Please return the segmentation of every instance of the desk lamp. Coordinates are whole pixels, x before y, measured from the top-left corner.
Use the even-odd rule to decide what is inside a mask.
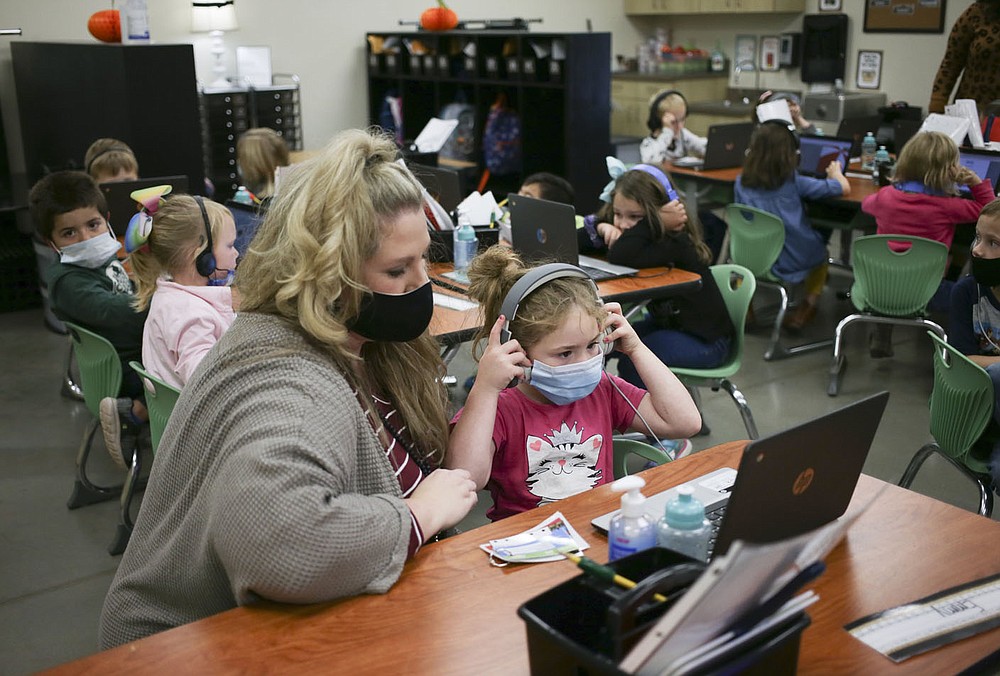
[[[225,52],[223,37],[224,32],[236,30],[239,28],[235,11],[234,0],[192,1],[192,32],[209,32],[211,39],[210,51],[214,57],[213,71],[215,78],[209,87],[229,87],[230,83],[225,76],[225,66],[223,62],[223,56]]]

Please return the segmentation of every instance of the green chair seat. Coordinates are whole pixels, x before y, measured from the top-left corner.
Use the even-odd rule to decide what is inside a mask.
[[[933,332],[927,331],[934,344],[934,385],[930,400],[930,431],[934,440],[917,451],[906,468],[899,482],[900,487],[909,488],[925,460],[932,454],[939,454],[977,485],[980,499],[979,514],[989,517],[992,512],[994,487],[986,464],[987,454],[973,452],[990,423],[993,415],[994,395],[991,378],[984,370]]]
[[[152,375],[138,362],[133,361],[129,363],[133,370],[142,377],[146,391],[146,403],[149,414],[152,450],[156,451],[168,420],[181,392],[171,385]]]
[[[755,439],[759,436],[751,411],[743,394],[729,378],[741,369],[745,339],[744,326],[748,310],[756,288],[756,279],[750,270],[742,266],[733,264],[711,266],[710,270],[722,295],[735,332],[730,354],[725,363],[713,368],[698,369],[694,368],[671,367],[671,371],[688,387],[700,408],[700,398],[696,388],[709,387],[715,392],[722,388],[728,392],[739,409],[750,439]]]
[[[641,441],[620,437],[613,437],[613,470],[615,479],[628,475],[627,465],[629,456],[636,455],[646,460],[660,464],[671,462],[671,458],[661,449]]]

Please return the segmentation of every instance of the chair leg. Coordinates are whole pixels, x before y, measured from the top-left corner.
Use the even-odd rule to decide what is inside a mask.
[[[835,331],[835,335],[833,343],[833,355],[829,369],[829,379],[827,392],[829,396],[835,396],[838,394],[843,374],[847,364],[846,356],[842,352],[843,347],[842,336],[847,327],[854,322],[862,319],[862,316],[854,314],[844,318],[838,324]]]
[[[780,305],[772,328],[772,332],[769,345],[764,356],[765,361],[769,361],[775,359],[779,359],[783,357],[784,348],[780,345],[781,329],[788,304],[788,295],[783,286],[777,286],[780,296]]]
[[[939,451],[939,446],[932,442],[925,445],[919,449],[911,459],[897,485],[904,488],[910,488],[915,477],[925,461],[933,454]]]
[[[74,357],[74,353],[72,343],[67,357],[65,374],[61,390],[61,395],[65,397],[78,400],[83,402],[83,395],[82,388],[75,382],[73,373]]]
[[[87,475],[86,468],[93,440],[100,427],[99,421],[94,420],[88,430],[86,430],[76,459],[76,477],[71,495],[67,502],[67,508],[73,509],[113,499],[121,490],[122,486],[99,486],[94,484]]]
[[[114,556],[122,553],[126,547],[134,525],[131,515],[131,506],[132,500],[139,485],[142,468],[141,454],[138,449],[134,452],[128,475],[122,489],[120,500],[119,518],[114,539],[108,549],[109,553]]]
[[[736,405],[740,413],[750,439],[754,440],[759,438],[759,434],[751,410],[745,397],[735,384],[727,379],[721,380],[721,387],[728,392]]]

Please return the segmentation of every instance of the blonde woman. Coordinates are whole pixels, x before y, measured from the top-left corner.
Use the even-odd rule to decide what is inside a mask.
[[[288,166],[290,162],[289,149],[284,139],[275,130],[268,128],[251,128],[242,134],[237,142],[237,165],[244,186],[260,201],[273,196],[275,172],[278,167]]]
[[[310,603],[390,589],[422,542],[463,519],[477,498],[467,471],[439,469],[447,443],[446,393],[440,379],[445,373],[436,342],[427,331],[434,305],[424,257],[429,244],[419,185],[405,167],[395,164],[396,146],[390,137],[354,130],[340,133],[327,148],[292,175],[268,213],[236,276],[242,311],[187,384],[162,438],[136,527],[105,602],[100,631],[101,645],[110,647],[261,599],[290,603]]]

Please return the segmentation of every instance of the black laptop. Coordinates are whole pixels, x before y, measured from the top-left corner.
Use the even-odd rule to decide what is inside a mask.
[[[742,166],[754,127],[754,123],[730,123],[710,126],[708,130],[706,150],[703,159],[686,157],[674,162],[677,166],[705,170],[733,168]]]
[[[923,124],[923,120],[897,119],[892,123],[893,133],[893,151],[898,156],[907,142],[920,131]]]
[[[183,175],[174,175],[139,179],[135,180],[110,182],[99,184],[105,197],[108,214],[108,220],[116,235],[123,236],[130,220],[139,208],[138,204],[131,196],[132,191],[159,185],[168,185],[172,187],[171,194],[188,193],[189,189],[188,177]]]
[[[849,117],[842,120],[839,125],[835,137],[853,140],[849,158],[860,157],[862,141],[869,131],[877,138],[882,119],[880,115]]]
[[[851,148],[853,143],[851,139],[835,137],[805,135],[800,137],[800,153],[798,171],[801,174],[818,178],[827,178],[826,167],[833,161],[839,161],[842,170],[846,171],[850,157]]]
[[[771,436],[753,441],[745,448],[738,470],[722,468],[687,482],[706,509],[706,514],[719,526],[711,556],[724,554],[735,539],[755,543],[768,543],[796,536],[818,528],[840,517],[849,505],[889,397],[889,392],[882,392]],[[645,503],[646,515],[657,521],[662,517],[666,504],[676,495],[677,487],[648,497]],[[606,532],[616,511],[592,519],[592,525]]]
[[[575,210],[573,206],[511,193],[507,199],[507,207],[510,213],[511,241],[514,250],[526,260],[533,262],[560,262],[580,266],[593,280],[602,280],[634,275],[639,270],[631,267],[612,264],[597,258],[579,255]]]

